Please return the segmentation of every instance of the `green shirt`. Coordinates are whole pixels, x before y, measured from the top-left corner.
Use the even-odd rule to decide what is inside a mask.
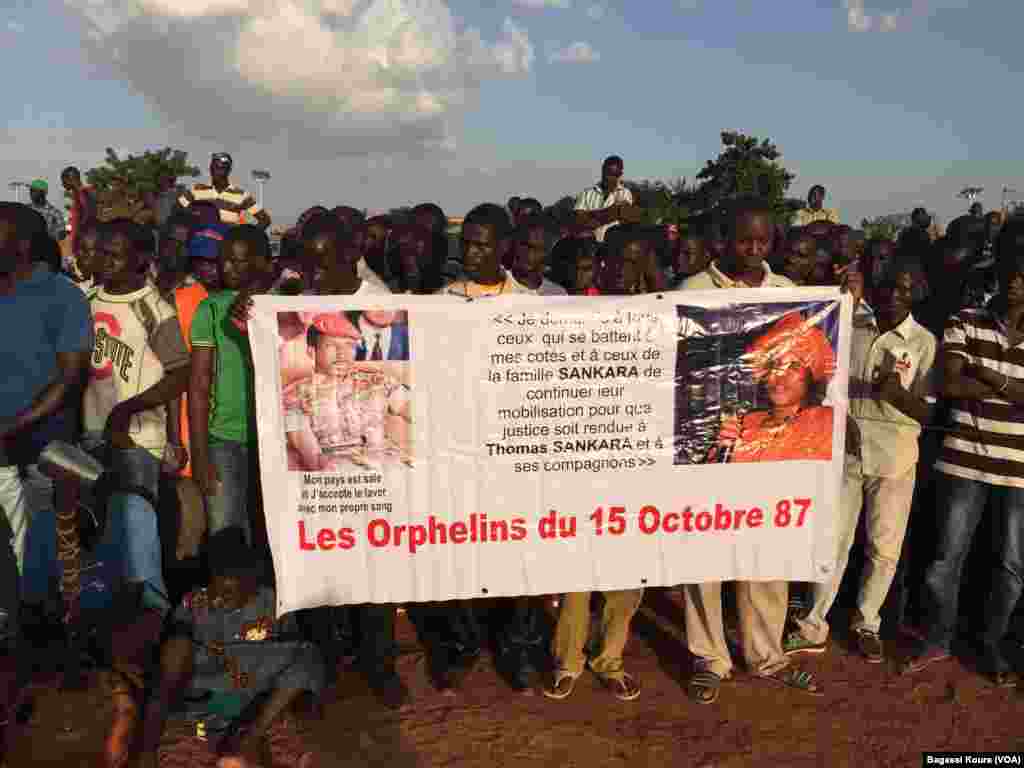
[[[212,441],[216,440],[248,443],[256,440],[253,368],[251,353],[247,335],[238,329],[230,318],[230,309],[237,291],[224,291],[210,296],[201,302],[196,311],[191,328],[191,342],[193,347],[214,348],[216,353],[210,408],[209,435]]]

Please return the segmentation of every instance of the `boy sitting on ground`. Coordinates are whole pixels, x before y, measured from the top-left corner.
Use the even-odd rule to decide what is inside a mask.
[[[209,560],[214,571],[210,586],[187,595],[174,614],[172,627],[161,651],[161,683],[146,713],[140,766],[214,768],[222,758],[241,768],[314,768],[314,758],[297,730],[293,710],[304,693],[318,694],[324,684],[324,667],[314,647],[297,639],[287,618],[275,620],[276,595],[273,589],[262,585],[259,559],[246,543],[243,530],[230,526],[213,535],[209,543]],[[184,714],[167,717],[183,701]]]

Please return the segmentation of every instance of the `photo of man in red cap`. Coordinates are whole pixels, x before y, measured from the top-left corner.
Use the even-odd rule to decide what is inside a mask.
[[[409,432],[411,409],[410,388],[379,362],[356,362],[357,352],[363,341],[361,333],[342,311],[314,315],[306,331],[307,352],[314,363],[313,374],[285,386],[283,392],[284,420],[288,446],[289,469],[295,471],[338,471],[396,461],[411,463]]]

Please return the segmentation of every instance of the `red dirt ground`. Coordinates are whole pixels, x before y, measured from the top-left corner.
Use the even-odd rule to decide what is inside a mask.
[[[351,669],[339,673],[337,686],[328,693],[324,718],[312,724],[311,742],[319,748],[322,768],[416,768],[473,767],[657,768],[739,768],[774,765],[783,768],[920,766],[922,750],[1024,750],[1024,689],[995,689],[958,661],[939,664],[913,677],[898,677],[893,664],[869,665],[837,643],[823,656],[803,658],[827,688],[824,698],[814,698],[741,675],[724,685],[717,705],[701,706],[689,702],[682,685],[689,671],[679,629],[683,624],[680,596],[672,590],[650,590],[636,619],[626,655],[627,668],[641,680],[644,689],[637,702],[619,703],[589,675],[582,678],[571,698],[560,702],[512,692],[495,672],[489,657],[483,658],[455,697],[437,693],[426,680],[423,653],[407,620],[400,616],[398,637],[402,650],[398,671],[411,689],[412,705],[398,713],[386,710]],[[29,765],[77,768],[78,757],[47,763],[38,752]]]
[[[435,692],[426,681],[423,658],[408,622],[399,621],[399,639],[406,651],[399,660],[399,671],[412,693],[412,706],[398,714],[386,712],[352,673],[342,673],[323,722],[314,725],[325,768],[374,765],[398,768],[456,766],[557,766],[585,768],[667,766],[710,768],[844,766],[920,766],[922,750],[1024,750],[1024,691],[994,688],[958,661],[940,664],[913,677],[899,677],[892,664],[870,665],[840,646],[804,662],[827,686],[824,698],[811,697],[742,676],[724,685],[717,705],[701,706],[689,702],[683,688],[687,663],[678,634],[683,618],[679,595],[669,590],[651,590],[636,621],[626,656],[627,668],[644,683],[640,699],[620,704],[590,676],[582,678],[571,699],[559,702],[511,692],[485,657],[454,699]]]

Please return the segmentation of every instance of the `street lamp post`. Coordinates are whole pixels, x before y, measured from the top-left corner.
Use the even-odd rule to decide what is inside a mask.
[[[961,190],[958,194],[958,196],[967,200],[970,207],[974,203],[984,190],[984,187],[969,186]]]
[[[15,198],[16,202],[21,203],[21,193],[23,189],[29,189],[30,185],[26,182],[20,181],[13,181],[8,184],[9,189],[15,192]]]
[[[1010,194],[1016,194],[1018,190],[1008,187],[1004,186],[1002,190],[1002,208],[1004,215],[1008,213],[1008,203],[1010,202],[1009,197]]]
[[[270,172],[266,170],[252,170],[252,176],[256,182],[258,187],[258,203],[261,209],[264,207],[264,192],[265,184],[270,180],[271,176]]]

